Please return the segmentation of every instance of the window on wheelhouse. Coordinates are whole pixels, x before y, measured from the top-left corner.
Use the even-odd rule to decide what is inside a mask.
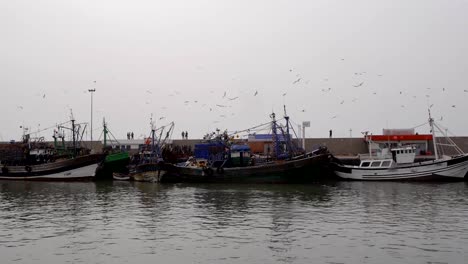
[[[391,165],[391,161],[389,160],[385,160],[387,161],[383,161],[381,166],[384,167],[389,167]]]
[[[369,167],[370,163],[371,162],[362,162],[361,167]]]
[[[371,167],[380,167],[381,163],[381,161],[374,161],[373,163],[372,161]]]

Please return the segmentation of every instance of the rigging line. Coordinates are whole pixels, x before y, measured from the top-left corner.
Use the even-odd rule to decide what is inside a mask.
[[[426,122],[424,123],[419,125],[412,128],[413,129],[415,129],[423,126],[428,124],[428,122]]]
[[[112,133],[112,132],[108,130],[108,133],[113,137],[115,142],[117,142],[118,145],[120,145],[120,143]],[[113,141],[111,140],[110,140],[111,142]]]
[[[28,134],[32,134],[32,133],[36,134],[44,131],[47,130],[60,126],[61,126],[67,123],[72,122],[70,121],[65,121],[67,122],[63,122],[59,124],[56,124],[56,125],[41,129],[39,129],[35,131],[32,131]]]
[[[451,144],[452,144],[456,151],[460,153],[458,154],[462,154],[464,153],[463,150],[462,150],[456,145],[454,141],[447,136],[435,122],[434,125],[439,131],[442,135],[444,135],[446,140]]]
[[[102,130],[97,140],[99,140],[100,142],[101,138],[102,134],[103,136],[103,132]]]
[[[109,128],[107,128],[107,132],[111,135],[114,140],[116,142],[117,142],[118,145],[120,145],[120,143],[112,133]],[[112,142],[113,140],[111,139],[108,141]],[[103,130],[102,133],[104,132]]]
[[[254,132],[254,133],[256,132],[263,131],[268,129],[270,128],[266,126],[262,128],[260,128],[258,127],[254,129],[248,129],[236,131],[228,131],[229,136],[230,135],[235,134],[240,134],[245,132],[249,133]]]
[[[92,130],[94,132],[98,130],[102,130],[104,128],[102,127],[98,127]]]
[[[437,125],[438,126],[444,130],[442,131],[446,131],[447,135],[449,132],[451,135],[452,136],[457,136],[452,132],[448,129],[448,128],[444,126],[439,124],[438,122]],[[433,123],[436,124],[436,122]]]
[[[250,130],[251,130],[267,125],[271,124],[271,121],[263,124],[262,124],[246,129],[238,131],[237,131],[238,133],[242,132],[246,132]],[[284,119],[285,118],[281,118],[281,119],[276,120],[279,121],[280,121]]]

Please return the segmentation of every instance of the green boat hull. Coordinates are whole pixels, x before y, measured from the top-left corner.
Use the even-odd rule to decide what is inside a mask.
[[[128,171],[127,167],[130,161],[129,153],[125,152],[119,152],[121,153],[116,153],[108,154],[105,159],[103,163],[102,162],[96,171],[96,179],[98,180],[103,179],[107,180],[113,178],[112,176],[114,172],[120,173],[124,173]]]

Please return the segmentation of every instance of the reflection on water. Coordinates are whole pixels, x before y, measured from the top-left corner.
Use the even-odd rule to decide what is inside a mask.
[[[335,182],[312,185],[190,185],[186,184],[166,185],[133,182],[63,183],[2,181],[0,185],[0,252],[4,263],[143,263],[155,262],[166,263],[413,263],[465,263],[468,256],[468,226],[465,222],[468,217],[468,185],[464,183]]]

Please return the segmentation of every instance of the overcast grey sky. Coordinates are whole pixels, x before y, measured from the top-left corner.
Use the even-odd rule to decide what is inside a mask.
[[[98,138],[103,116],[108,121],[110,129],[119,138],[125,138],[128,130],[138,135],[149,135],[149,119],[152,113],[158,126],[172,121],[176,123],[174,138],[180,138],[180,131],[187,130],[191,139],[216,129],[241,130],[267,121],[272,110],[281,115],[284,102],[293,122],[311,121],[312,127],[306,130],[307,137],[328,137],[328,130],[333,129],[335,137],[348,137],[350,128],[354,137],[367,130],[379,135],[383,128],[410,128],[427,121],[427,107],[433,103],[432,114],[457,135],[468,136],[468,127],[465,116],[468,112],[468,1],[464,0],[306,0],[302,1],[256,0],[173,0],[169,1],[147,0],[17,0],[13,1],[1,0],[0,5],[0,83],[1,91],[0,140],[20,139],[22,131],[19,127],[25,124],[33,129],[44,128],[68,120],[71,108],[77,121],[90,122],[90,95],[87,90],[94,87],[94,139]],[[50,140],[52,132],[42,132]],[[429,130],[425,127],[418,130],[423,133]]]

